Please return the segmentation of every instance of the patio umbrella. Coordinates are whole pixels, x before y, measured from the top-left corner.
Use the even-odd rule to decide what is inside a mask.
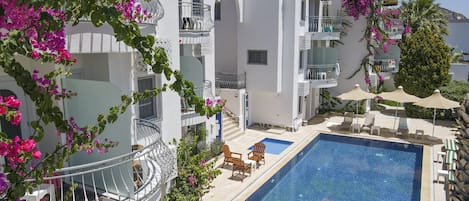
[[[427,108],[434,108],[433,123],[432,138],[434,135],[434,131],[436,116],[436,109],[448,109],[455,108],[460,106],[458,102],[447,99],[442,96],[441,96],[440,92],[437,88],[433,93],[432,95],[414,103],[416,105]]]
[[[356,114],[358,114],[358,101],[366,99],[370,99],[375,97],[376,96],[375,94],[363,91],[358,84],[355,84],[354,88],[353,89],[338,96],[337,97],[343,100],[352,100],[356,101],[357,110]],[[358,118],[357,121],[358,123]]]
[[[399,87],[395,90],[391,92],[383,92],[377,95],[384,99],[393,101],[398,102],[401,104],[403,103],[412,102],[416,102],[420,100],[421,99],[413,95],[408,94],[404,91],[402,86],[397,86]],[[395,127],[395,125],[397,117],[397,109],[398,107],[396,106],[394,123],[393,124],[393,130]]]

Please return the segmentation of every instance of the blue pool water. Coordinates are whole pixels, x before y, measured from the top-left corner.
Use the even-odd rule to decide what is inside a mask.
[[[420,201],[422,154],[423,150],[422,146],[349,137],[324,134],[321,134],[301,151],[246,200],[251,201],[349,201]]]
[[[290,145],[294,142],[275,139],[269,138],[264,138],[264,139],[260,141],[266,145],[266,149],[265,152],[267,153],[274,154],[278,155]],[[252,150],[253,148],[253,146],[252,146],[247,149]]]

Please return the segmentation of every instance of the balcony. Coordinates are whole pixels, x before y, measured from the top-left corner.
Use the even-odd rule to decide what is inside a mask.
[[[100,27],[95,27],[88,18],[82,18],[80,23],[74,26],[68,24],[66,28],[66,47],[72,54],[81,53],[110,53],[131,52],[136,50],[128,46],[123,41],[117,41],[112,27],[107,24]],[[164,10],[159,0],[153,0],[149,2],[142,0],[137,0],[141,5],[142,10],[146,10],[151,14],[151,18],[139,22],[140,31],[142,35],[156,35],[155,27],[157,26],[157,22],[164,16]]]
[[[179,2],[179,6],[180,16],[179,26],[180,32],[210,32],[214,26],[214,22],[211,18],[211,10],[210,6],[206,4],[186,2]]]
[[[384,25],[382,22],[381,25],[380,25],[383,30],[388,34],[391,39],[398,40],[402,39],[402,35],[404,31],[404,27],[401,19],[391,19],[392,23],[388,25]]]
[[[220,88],[237,89],[242,89],[246,87],[246,77],[245,73],[236,74],[232,73],[225,73],[219,72],[217,73],[216,74],[216,80],[215,85],[216,83],[216,88]]]
[[[154,124],[144,120],[136,119],[134,123],[136,131],[134,139],[137,144],[132,147],[132,151],[123,155],[91,163],[63,168],[56,171],[53,177],[44,177],[44,183],[37,188],[30,194],[26,194],[24,198],[31,199],[47,194],[51,195],[51,200],[71,200],[75,201],[88,200],[159,200],[162,189],[162,184],[166,183],[177,176],[176,151],[174,147],[170,147],[163,142],[159,128]],[[71,186],[77,186],[73,190],[69,190]],[[70,192],[70,196],[63,196]]]
[[[308,31],[311,36],[312,41],[313,40],[340,40],[340,33],[343,29],[342,24],[342,17],[340,16],[311,16],[313,17],[309,17],[309,24]]]
[[[188,101],[183,98],[181,98],[181,125],[184,126],[189,126],[198,124],[202,123],[206,121],[207,117],[201,115],[195,112],[195,110],[194,106],[189,103]],[[194,87],[194,91],[197,96],[205,98],[209,98],[213,99],[214,97],[212,93],[212,82],[208,80],[204,80],[203,86],[198,86]]]
[[[310,86],[312,88],[328,88],[338,86],[337,79],[340,74],[340,68],[338,63],[335,64],[310,64],[305,70],[304,78],[305,80],[309,80]]]
[[[391,79],[393,74],[399,71],[395,59],[375,59],[374,61],[374,65],[372,68],[370,65],[369,69],[369,73],[372,75],[376,75],[377,70],[380,76],[381,75],[384,79],[385,80]]]

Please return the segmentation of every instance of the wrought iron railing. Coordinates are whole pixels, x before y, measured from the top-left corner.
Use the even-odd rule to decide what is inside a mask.
[[[342,17],[340,16],[312,16],[310,17],[309,18],[309,32],[338,32],[342,31],[343,27],[342,26]]]
[[[133,151],[122,155],[104,160],[86,164],[63,168],[56,170],[54,176],[44,178],[44,184],[33,190],[34,194],[28,194],[24,197],[30,197],[40,193],[40,191],[47,191],[47,193],[55,198],[50,200],[71,200],[75,201],[90,200],[149,200],[157,197],[163,183],[166,183],[177,176],[177,166],[175,149],[171,149],[162,141],[162,137],[158,126],[146,120],[137,119],[135,122],[135,128],[137,132],[137,141],[144,144],[137,144],[132,147]]]
[[[216,74],[216,79],[215,84],[216,82],[216,88],[222,88],[237,89],[241,89],[246,87],[246,77],[245,73],[233,74],[235,73],[223,73],[219,72],[217,73]]]
[[[179,2],[179,11],[180,15],[179,24],[180,31],[185,32],[208,32],[214,27],[214,23],[211,17],[211,7],[206,4],[186,2]]]
[[[317,64],[319,65],[313,64],[309,64],[307,68],[305,70],[305,80],[336,80],[340,73],[339,65],[337,64]]]

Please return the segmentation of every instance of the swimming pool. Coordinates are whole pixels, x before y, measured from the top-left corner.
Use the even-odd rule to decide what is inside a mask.
[[[326,134],[320,134],[246,200],[251,201],[290,201],[300,201],[305,200],[326,201],[420,201],[422,156],[423,146],[389,142]]]
[[[264,143],[266,148],[265,151],[267,153],[278,155],[291,145],[294,142],[289,141],[281,140],[270,138],[264,138],[264,139],[260,141],[260,142]],[[248,150],[252,150],[254,146],[252,146],[248,148]]]

